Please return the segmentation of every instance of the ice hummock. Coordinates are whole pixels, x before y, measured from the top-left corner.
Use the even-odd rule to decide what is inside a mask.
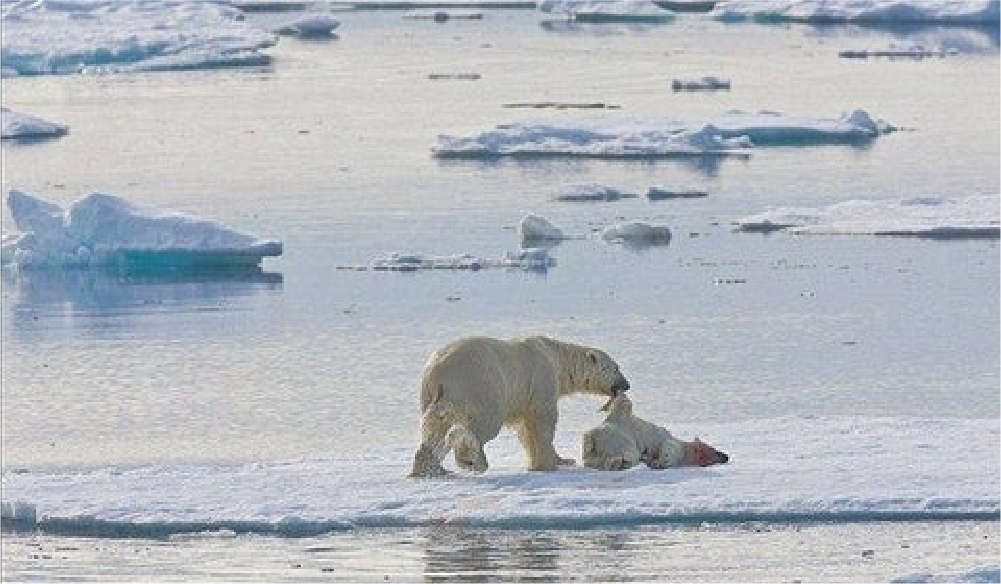
[[[726,0],[717,3],[711,13],[714,18],[725,21],[742,21],[773,22],[788,21],[822,23],[844,22],[867,23],[925,23],[948,24],[983,24],[999,22],[999,0]]]
[[[313,535],[356,528],[448,525],[537,529],[584,529],[599,525],[678,524],[818,521],[997,520],[999,515],[999,432],[997,419],[819,418],[811,416],[693,424],[671,424],[672,433],[686,440],[698,434],[732,456],[728,464],[709,468],[649,469],[644,466],[614,473],[573,466],[545,473],[527,471],[523,451],[514,434],[505,432],[487,446],[491,468],[484,474],[435,479],[408,479],[414,444],[372,450],[359,443],[357,450],[318,453],[291,460],[249,462],[245,464],[163,463],[138,467],[24,471],[4,470],[3,510],[21,518],[25,528],[51,533],[147,537],[225,529],[241,532],[286,535]],[[579,457],[581,428],[559,427],[555,445],[565,455]],[[450,456],[445,466],[455,468]]]
[[[274,35],[249,23],[239,9],[227,1],[159,0],[4,0],[2,16],[2,58],[5,69],[24,75],[208,68],[224,66],[265,64],[270,59],[259,51],[277,43]]]
[[[66,134],[69,130],[66,126],[54,123],[35,117],[13,111],[7,108],[0,108],[0,126],[2,126],[2,139],[23,138],[41,138],[58,137]]]
[[[857,109],[835,118],[814,118],[789,116],[770,111],[747,112],[731,111],[706,121],[693,123],[675,120],[619,120],[604,118],[583,119],[573,124],[564,122],[503,124],[471,136],[439,135],[431,151],[438,157],[559,156],[627,158],[746,154],[746,149],[757,146],[801,144],[831,144],[870,140],[894,130],[893,126],[881,120],[874,120],[866,110]]]
[[[943,239],[976,238],[998,238],[1001,228],[999,196],[994,195],[957,198],[923,197],[883,200],[852,200],[821,207],[783,207],[735,220],[738,229],[744,231],[763,232],[784,230],[795,233],[822,234],[848,234],[901,235]]]
[[[10,190],[6,202],[19,234],[4,234],[0,263],[21,268],[47,268],[109,266],[154,270],[214,266],[257,266],[264,257],[282,255],[282,243],[241,233],[215,221],[138,206],[114,195],[92,193],[76,201],[67,209],[17,190]]]
[[[564,15],[577,22],[629,22],[658,23],[669,22],[675,18],[674,12],[661,7],[649,0],[541,0],[537,5],[537,10],[544,13]]]

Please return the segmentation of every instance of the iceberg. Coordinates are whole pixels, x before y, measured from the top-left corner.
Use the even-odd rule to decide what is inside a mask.
[[[866,141],[896,130],[893,126],[881,120],[874,120],[866,110],[857,109],[835,118],[812,118],[788,116],[772,111],[747,112],[731,111],[699,124],[692,124],[674,120],[619,120],[597,119],[582,120],[573,125],[515,123],[502,125],[470,136],[439,135],[432,149],[433,156],[476,158],[504,156],[567,156],[605,158],[638,158],[747,155],[746,149],[756,146],[802,144],[833,144]]]
[[[5,68],[22,75],[190,69],[240,65],[265,65],[270,59],[259,51],[275,44],[278,39],[271,33],[257,28],[246,21],[242,11],[226,1],[146,0],[10,0],[2,3],[3,36],[0,53]]]
[[[328,38],[333,36],[333,30],[340,26],[340,21],[328,14],[317,13],[302,16],[289,22],[275,30],[276,34],[290,36],[297,36],[303,38]]]
[[[717,3],[710,15],[715,19],[730,22],[746,21],[765,22],[781,22],[786,21],[816,23],[835,23],[840,22],[863,23],[924,23],[968,25],[999,23],[999,0],[727,0]]]
[[[670,230],[667,226],[657,225],[636,221],[617,224],[606,228],[601,233],[602,239],[609,242],[636,245],[665,245],[669,243],[672,235]]]
[[[735,224],[740,231],[753,232],[784,231],[807,234],[857,234],[915,236],[935,239],[998,238],[1001,227],[999,208],[999,197],[995,195],[958,198],[924,197],[887,200],[852,200],[822,207],[784,207],[736,220]]]
[[[675,18],[674,12],[663,8],[648,0],[541,0],[537,5],[537,10],[544,13],[565,15],[573,21],[598,23],[605,22],[629,22],[658,23],[669,22]]]
[[[238,232],[215,221],[137,206],[117,196],[94,193],[79,199],[66,209],[17,190],[11,190],[6,198],[11,215],[20,233],[4,234],[0,264],[20,268],[111,267],[154,271],[259,265],[263,257],[279,256],[282,252],[282,242],[261,239]]]
[[[528,214],[519,223],[517,230],[519,240],[523,246],[541,242],[559,242],[566,238],[563,231],[544,218],[533,214]]]
[[[39,118],[15,112],[6,108],[0,108],[0,126],[2,126],[2,139],[23,138],[41,138],[58,137],[66,134],[69,130],[66,126],[49,122]]]

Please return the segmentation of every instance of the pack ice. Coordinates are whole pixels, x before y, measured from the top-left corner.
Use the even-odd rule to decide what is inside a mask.
[[[839,22],[969,24],[999,23],[999,0],[776,0],[727,0],[716,4],[711,14],[716,19],[726,21],[780,22],[785,21],[824,23]]]
[[[57,137],[66,134],[68,130],[66,126],[54,123],[32,116],[12,111],[7,108],[0,108],[0,125],[3,131],[0,135],[3,139],[20,138],[38,138]]]
[[[263,257],[282,255],[282,243],[243,234],[215,221],[138,206],[114,195],[94,193],[77,200],[67,209],[17,190],[11,190],[6,198],[11,215],[20,233],[3,235],[0,263],[22,269],[105,266],[146,270],[259,265]]]

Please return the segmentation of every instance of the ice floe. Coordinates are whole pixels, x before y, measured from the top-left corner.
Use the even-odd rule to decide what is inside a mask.
[[[281,26],[274,31],[278,34],[289,36],[297,36],[303,38],[328,38],[333,36],[333,31],[340,26],[341,22],[330,14],[316,13],[301,16]]]
[[[534,214],[527,214],[519,223],[517,229],[518,238],[523,247],[532,247],[532,244],[536,244],[544,242],[558,242],[567,238],[562,230],[545,218]]]
[[[2,4],[2,58],[4,67],[23,75],[206,68],[236,65],[256,65],[268,62],[268,57],[259,51],[276,43],[275,35],[250,24],[238,8],[223,1],[149,0],[10,0]]]
[[[822,23],[844,22],[865,23],[927,23],[950,24],[982,24],[999,22],[999,0],[770,0],[726,0],[717,3],[711,13],[714,18],[725,21],[738,21],[775,22],[788,21]]]
[[[1001,201],[997,195],[957,198],[925,197],[885,200],[852,200],[821,207],[784,207],[736,220],[735,224],[741,231],[764,232],[784,230],[795,233],[828,234],[902,235],[941,239],[976,238],[998,238],[1001,225],[999,209]]]
[[[631,221],[617,224],[606,228],[601,232],[602,239],[609,242],[636,245],[664,245],[669,243],[671,239],[671,231],[667,226],[651,224],[639,221]]]
[[[3,139],[20,138],[41,138],[56,137],[64,135],[68,132],[68,128],[63,125],[57,124],[35,117],[13,111],[6,108],[0,108],[0,126],[2,126],[2,135],[0,135]]]
[[[652,186],[647,190],[646,197],[651,201],[678,199],[703,198],[708,196],[708,192],[697,190],[692,190],[670,189],[662,187],[658,187]]]
[[[675,18],[675,14],[671,11],[663,8],[648,0],[540,0],[537,4],[537,9],[542,13],[563,15],[577,22],[590,22],[594,23],[609,22],[635,22],[654,23],[669,22]]]
[[[238,232],[215,221],[138,206],[114,195],[94,193],[75,201],[67,209],[16,190],[10,190],[6,202],[19,233],[4,235],[0,263],[23,269],[103,266],[149,270],[245,265],[256,266],[265,257],[282,255],[282,242],[261,239]]]
[[[624,192],[613,187],[599,184],[583,184],[568,187],[553,197],[553,200],[565,202],[606,202],[617,201],[626,198],[634,198],[638,195]]]
[[[236,464],[171,464],[43,471],[4,469],[3,509],[5,530],[17,526],[46,533],[72,533],[77,536],[164,537],[174,534],[226,529],[242,533],[309,535],[356,528],[445,525],[536,529],[583,528],[606,525],[721,523],[973,519],[997,522],[999,511],[998,419],[820,418],[810,416],[714,423],[672,424],[671,431],[687,440],[697,432],[731,455],[729,464],[707,468],[654,470],[643,467],[614,473],[573,466],[546,473],[526,471],[523,451],[515,435],[505,432],[488,445],[491,467],[485,474],[423,480],[406,478],[414,447],[403,445],[374,452],[359,444],[357,450],[318,453],[297,459]],[[556,449],[569,455],[579,451],[581,427],[563,426],[557,430]]]
[[[705,76],[695,79],[674,79],[672,82],[672,90],[677,91],[699,91],[728,90],[732,87],[730,80],[713,76]]]
[[[370,269],[377,271],[410,272],[424,270],[466,270],[475,271],[483,269],[501,267],[534,270],[545,270],[557,264],[546,248],[524,248],[516,251],[508,251],[500,258],[490,258],[467,254],[459,254],[436,256],[429,256],[416,253],[394,252],[371,263]],[[366,270],[367,266],[342,266],[341,269]]]
[[[871,139],[894,130],[893,126],[881,120],[874,120],[866,110],[858,109],[835,118],[812,118],[787,116],[777,112],[765,111],[753,112],[731,111],[706,121],[691,123],[675,120],[630,120],[588,119],[569,124],[565,122],[504,124],[470,136],[439,135],[431,150],[434,155],[440,157],[551,156],[605,157],[609,158],[660,157],[745,154],[751,146],[840,143]]]

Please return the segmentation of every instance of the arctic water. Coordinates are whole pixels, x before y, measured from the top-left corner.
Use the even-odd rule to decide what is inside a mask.
[[[926,574],[996,577],[999,534],[999,254],[995,237],[966,239],[737,233],[731,222],[778,207],[820,207],[852,200],[998,195],[999,189],[998,28],[724,24],[688,15],[664,25],[573,24],[528,10],[484,10],[482,19],[420,20],[392,10],[340,11],[338,37],[322,41],[281,38],[268,66],[188,71],[4,78],[3,105],[70,127],[59,139],[3,143],[3,184],[65,205],[94,190],[211,219],[284,243],[284,254],[253,271],[170,274],[62,270],[5,272],[2,292],[3,501],[29,531],[4,533],[3,579],[102,579],[357,580],[882,580]],[[603,347],[630,377],[637,412],[686,438],[697,435],[731,454],[730,464],[705,470],[527,473],[517,441],[505,434],[488,448],[488,473],[427,482],[404,478],[419,437],[418,385],[421,367],[435,347],[471,333],[504,337],[543,334]],[[464,135],[515,122],[669,118],[701,120],[735,109],[831,118],[859,107],[901,129],[861,143],[756,147],[748,157],[620,160],[569,158],[436,159],[430,150],[439,134]],[[577,236],[549,250],[557,264],[546,271],[503,269],[388,272],[355,269],[394,252],[497,257],[518,247],[514,227],[531,211]],[[554,200],[584,182],[642,195],[650,186],[706,192],[700,198],[579,203]],[[557,443],[564,455],[579,458],[579,434],[600,422],[599,399],[571,398],[563,402]],[[637,247],[604,242],[596,232],[625,219],[668,225],[674,236],[668,245]],[[841,49],[881,49],[894,44],[954,47],[959,54],[923,59],[840,59]],[[671,80],[707,75],[729,78],[727,91],[674,92]],[[607,104],[602,110],[506,108],[504,104],[545,101]],[[288,15],[253,13],[251,21],[270,27]]]

